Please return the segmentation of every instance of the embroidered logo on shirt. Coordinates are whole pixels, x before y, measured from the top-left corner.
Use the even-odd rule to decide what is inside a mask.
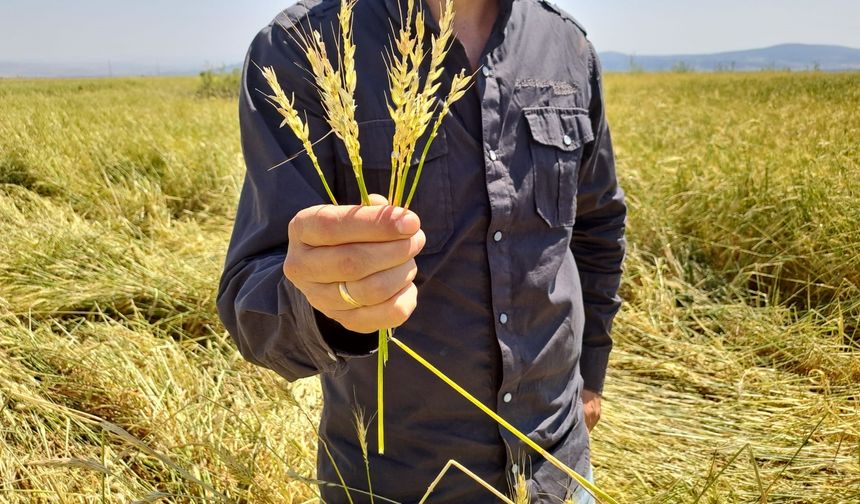
[[[542,80],[528,78],[526,79],[520,79],[516,81],[515,86],[517,89],[522,88],[552,88],[554,94],[558,96],[570,95],[575,93],[578,90],[576,84],[564,81]]]

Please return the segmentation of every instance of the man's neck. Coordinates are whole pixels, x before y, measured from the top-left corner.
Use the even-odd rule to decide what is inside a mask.
[[[499,12],[499,0],[457,0],[455,6],[454,33],[466,51],[466,52],[473,71],[480,65],[481,54],[491,33]],[[445,2],[450,0],[425,0],[434,19],[439,20]]]

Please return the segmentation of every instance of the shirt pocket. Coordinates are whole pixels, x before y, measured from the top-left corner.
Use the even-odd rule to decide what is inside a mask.
[[[530,150],[532,165],[534,203],[536,211],[549,227],[573,226],[575,220],[579,165],[582,160],[583,147],[594,139],[588,110],[577,108],[537,107],[524,109],[523,113],[530,132]]]
[[[418,185],[409,208],[421,218],[421,227],[427,239],[421,255],[439,252],[447,242],[453,233],[452,193],[449,176],[447,140],[444,127],[439,128],[437,135],[429,149]],[[368,192],[388,196],[391,177],[391,158],[394,123],[390,118],[363,122],[359,127],[360,152],[363,165],[362,169]],[[360,204],[360,193],[354,177],[346,148],[341,141],[335,141],[337,159],[344,172],[345,184],[344,188],[345,204]],[[426,135],[417,144],[404,196],[404,203],[407,196],[425,144]]]

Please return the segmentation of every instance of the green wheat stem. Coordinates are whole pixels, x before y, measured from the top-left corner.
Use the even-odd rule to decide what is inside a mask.
[[[408,164],[406,167],[402,167],[399,171],[398,176],[396,183],[395,194],[394,196],[393,205],[400,206],[402,202],[404,189],[405,181],[408,176]]]
[[[320,165],[317,158],[310,145],[306,145],[306,151],[323,185],[325,190],[333,205],[338,205],[337,201],[327,181]]]
[[[384,369],[388,359],[388,339],[389,329],[380,329],[378,332],[379,338],[379,342],[377,360],[377,401],[378,405],[377,422],[378,448],[378,453],[383,456],[384,452],[384,389],[383,385]]]
[[[410,161],[403,162],[401,159],[401,165],[398,170],[398,176],[396,182],[395,194],[393,202],[394,206],[401,206],[403,202],[406,185],[411,166]],[[410,152],[407,159],[411,160],[413,152]]]
[[[543,457],[554,466],[576,481],[600,502],[610,504],[618,504],[613,498],[598,488],[588,480],[566,465],[557,458],[536,443],[458,384],[400,340],[392,336],[390,340],[410,356],[490,417]]]
[[[424,164],[431,144],[434,140],[438,132],[439,127],[442,121],[442,117],[441,114],[435,123],[430,135],[423,149],[422,153],[412,185],[404,207],[404,208],[408,210],[417,187],[418,182],[422,173]]]
[[[370,471],[369,460],[366,453],[364,457],[367,476],[368,488],[368,492],[370,500],[370,504],[375,504],[371,478]]]
[[[397,173],[395,164],[392,157],[392,167],[389,182],[388,201],[389,205],[394,205],[395,201],[394,199],[395,191],[395,183],[397,179]]]
[[[360,161],[355,164],[354,171],[356,181],[358,185],[361,197],[361,204],[364,206],[368,206],[371,204],[368,191],[363,176],[362,165]]]

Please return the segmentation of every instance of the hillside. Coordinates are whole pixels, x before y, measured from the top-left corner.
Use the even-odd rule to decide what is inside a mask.
[[[792,44],[784,44],[766,48],[741,51],[694,55],[634,55],[615,52],[600,53],[604,70],[620,72],[638,70],[650,72],[671,70],[680,68],[699,71],[706,71],[795,70],[847,71],[860,69],[860,49],[839,46]]]

